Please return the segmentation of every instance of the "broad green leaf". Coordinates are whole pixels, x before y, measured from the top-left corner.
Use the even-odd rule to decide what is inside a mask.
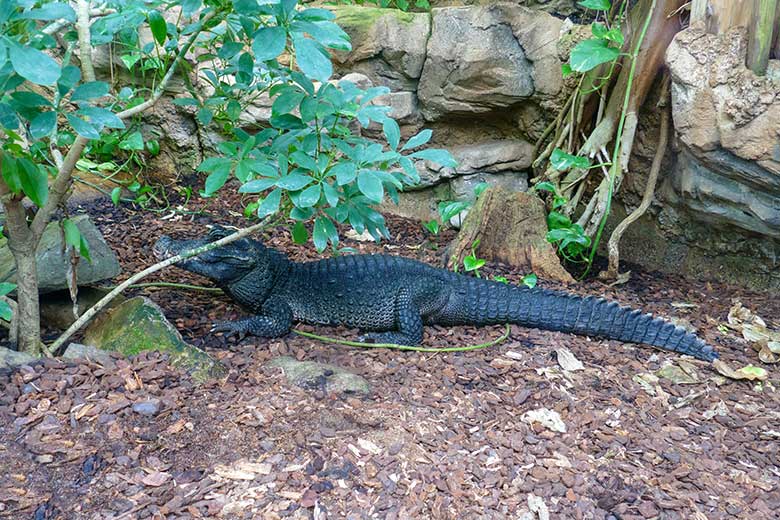
[[[17,161],[20,184],[25,195],[31,199],[38,207],[42,207],[46,203],[48,196],[48,177],[45,171],[37,165],[25,158],[22,158]]]
[[[565,171],[571,168],[586,169],[591,166],[590,160],[586,157],[578,156],[567,153],[560,149],[555,148],[550,157],[550,162],[555,169],[559,171]]]
[[[20,178],[18,162],[16,159],[7,153],[0,154],[0,174],[2,175],[3,179],[8,186],[12,193],[17,194],[21,192],[22,188]]]
[[[608,31],[604,36],[605,39],[612,41],[618,44],[618,46],[622,47],[624,40],[624,35],[618,26],[615,26]]]
[[[79,255],[83,258],[87,260],[87,262],[91,264],[92,262],[89,245],[85,238],[82,236],[80,240],[79,247]]]
[[[30,46],[22,46],[17,44],[9,46],[10,60],[14,70],[18,74],[22,77],[33,83],[41,85],[52,85],[59,79],[61,72],[60,66],[53,58],[42,52]]]
[[[608,41],[600,39],[589,39],[581,42],[574,47],[571,52],[570,59],[571,68],[578,72],[587,72],[604,63],[611,62],[619,57],[620,49],[608,46]]]
[[[73,128],[79,135],[88,139],[98,139],[100,135],[96,128],[91,124],[83,120],[78,118],[72,114],[67,114],[67,118]]]
[[[370,200],[377,203],[382,201],[384,194],[384,188],[382,182],[376,174],[371,171],[363,170],[358,173],[357,179],[358,189]]]
[[[202,108],[198,110],[196,117],[201,124],[205,126],[210,124],[212,120],[214,115],[213,111],[206,107],[202,107]]]
[[[323,82],[326,82],[331,76],[333,72],[332,64],[329,55],[320,44],[309,38],[294,38],[296,60],[299,67],[304,74],[310,78]]]
[[[63,67],[57,83],[59,94],[64,95],[69,91],[77,84],[81,77],[81,73],[78,67],[71,65]]]
[[[118,206],[120,201],[121,195],[121,187],[115,187],[111,192],[111,199],[114,205]]]
[[[454,217],[471,206],[470,202],[462,201],[444,201],[439,203],[438,210],[441,220],[445,223],[450,221]]]
[[[0,282],[0,296],[4,296],[16,289],[17,285],[13,283],[6,282],[2,282],[1,284]]]
[[[144,149],[143,135],[138,131],[130,134],[123,139],[119,144],[120,149],[126,150],[141,151]]]
[[[349,36],[335,23],[328,21],[311,22],[303,20],[296,19],[291,28],[296,36],[301,37],[303,33],[306,33],[312,38],[321,44],[326,47],[348,52],[352,49]]]
[[[18,14],[14,19],[28,19],[46,21],[51,21],[59,19],[64,19],[70,22],[76,21],[76,14],[72,7],[66,3],[60,2],[52,2],[50,3],[44,3],[40,8],[32,9],[26,12]]]
[[[323,191],[325,195],[326,199],[328,203],[331,207],[337,207],[340,199],[340,195],[338,189],[334,186],[328,182],[324,182],[322,186],[323,186]]]
[[[7,322],[11,321],[13,317],[13,311],[9,305],[6,301],[0,300],[0,319],[1,319]]]
[[[400,142],[400,128],[397,122],[391,118],[386,118],[383,124],[383,131],[386,138],[391,149],[396,150]]]
[[[302,221],[299,221],[294,224],[292,231],[293,242],[297,244],[305,244],[309,238],[309,234],[307,229]]]
[[[37,93],[29,91],[18,91],[11,93],[11,97],[19,104],[26,107],[35,107],[44,106],[51,107],[52,103],[48,99]]]
[[[256,32],[253,37],[252,50],[256,61],[268,61],[277,58],[285,49],[287,41],[287,33],[283,27],[276,26],[272,27],[263,27]]]
[[[184,15],[188,17],[195,13],[202,5],[202,0],[183,0],[182,5],[182,11]]]
[[[258,207],[257,214],[259,218],[263,218],[267,216],[275,213],[278,211],[281,200],[282,190],[278,188],[272,191],[267,197],[265,197]]]
[[[318,202],[321,195],[321,184],[314,184],[301,192],[298,197],[298,202],[297,206],[302,208],[311,207],[315,205]]]
[[[429,129],[425,129],[409,139],[406,144],[402,147],[402,151],[415,148],[423,145],[427,143],[430,139],[432,135],[432,130]]]
[[[272,110],[274,113],[279,115],[288,113],[297,107],[306,95],[302,92],[290,89],[277,96],[272,105]]]
[[[45,112],[42,112],[31,121],[30,126],[30,133],[34,139],[40,139],[50,134],[54,128],[57,118],[56,112],[52,111]]]
[[[210,173],[206,179],[204,188],[206,198],[211,196],[225,184],[229,176],[231,171],[229,167],[221,167]]]
[[[239,193],[258,193],[262,192],[275,185],[277,180],[276,178],[264,178],[252,180],[243,185],[238,189]]]
[[[485,182],[479,182],[474,188],[474,193],[477,198],[481,196],[481,195],[486,189],[490,187],[489,183]]]
[[[604,24],[596,22],[591,24],[591,31],[594,37],[601,39],[604,39],[608,31],[608,30]]]
[[[198,106],[201,104],[197,99],[189,97],[184,97],[182,98],[176,98],[172,100],[172,104],[180,106]]]
[[[457,166],[457,162],[448,151],[441,149],[428,149],[415,152],[409,157],[424,159],[438,164],[444,167],[453,167]]]
[[[611,8],[611,2],[608,0],[580,0],[579,5],[587,9],[607,11]]]
[[[353,181],[357,175],[356,165],[351,162],[340,162],[334,166],[329,170],[329,174],[337,176],[336,177],[337,184],[341,186],[349,183]]]
[[[167,24],[160,12],[156,10],[151,10],[148,14],[149,25],[153,36],[156,42],[160,45],[164,45],[167,35]]]
[[[568,62],[561,64],[562,77],[566,77],[570,75],[574,72],[571,66]]]
[[[20,122],[16,113],[10,105],[6,103],[0,103],[0,125],[5,128],[9,130],[16,131],[19,127]]]
[[[115,129],[125,129],[125,124],[121,119],[109,110],[97,107],[86,106],[77,111],[78,114],[88,117],[91,122],[97,125]]]
[[[438,221],[436,220],[431,220],[427,222],[426,222],[424,226],[431,233],[435,235],[437,235],[440,231],[440,225]]]
[[[88,100],[105,96],[109,93],[109,87],[108,83],[101,81],[86,82],[78,86],[71,95],[71,101],[75,102]]]
[[[311,176],[296,173],[292,173],[277,180],[276,185],[280,188],[290,191],[296,191],[302,189],[314,180]]]
[[[318,252],[322,252],[327,246],[327,242],[330,241],[335,247],[338,243],[338,234],[336,229],[331,220],[326,217],[320,216],[315,221],[313,236],[313,241]]]

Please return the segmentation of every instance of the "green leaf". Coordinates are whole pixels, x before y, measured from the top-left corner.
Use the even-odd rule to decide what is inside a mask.
[[[374,172],[365,170],[359,172],[357,178],[358,190],[370,200],[377,203],[382,201],[384,194],[384,188],[382,182]]]
[[[66,94],[69,91],[77,84],[81,77],[81,73],[78,67],[72,65],[68,65],[62,68],[61,74],[57,82],[58,90],[61,96]]]
[[[356,164],[350,162],[339,162],[329,170],[329,174],[336,176],[336,180],[338,185],[342,186],[351,182],[356,178],[357,174]]]
[[[0,300],[0,319],[1,319],[7,322],[11,321],[13,317],[13,311],[9,305],[6,301]]]
[[[301,71],[308,77],[321,82],[326,82],[331,76],[333,72],[332,64],[329,56],[327,52],[320,44],[313,40],[308,38],[294,38],[296,61]]]
[[[298,202],[297,206],[302,208],[311,207],[315,205],[319,201],[321,194],[321,184],[314,184],[301,192],[298,197]]]
[[[473,255],[468,255],[463,260],[465,271],[469,272],[473,271],[477,271],[485,265],[486,261],[487,260],[474,257]]]
[[[306,243],[309,238],[309,234],[307,229],[302,221],[299,221],[294,224],[292,231],[293,242],[300,245]]]
[[[118,206],[120,201],[121,195],[121,187],[115,187],[111,192],[111,199],[114,205]]]
[[[574,72],[571,66],[568,62],[562,64],[561,69],[563,78],[564,77],[566,77],[570,75]]]
[[[19,120],[17,115],[15,111],[9,104],[5,103],[0,103],[0,125],[9,130],[16,131],[19,126]]]
[[[314,180],[311,176],[299,174],[300,173],[292,173],[287,175],[276,181],[276,185],[280,188],[291,191],[296,191],[302,189]]]
[[[206,198],[211,196],[225,184],[230,174],[230,167],[225,167],[223,166],[210,173],[206,179],[204,188]]]
[[[565,171],[571,168],[586,169],[591,166],[590,160],[586,157],[578,156],[567,153],[560,149],[556,149],[551,153],[550,162],[555,169],[559,171]]]
[[[486,189],[490,187],[489,183],[483,181],[483,182],[478,183],[474,188],[474,193],[477,198],[481,196],[481,195]]]
[[[430,220],[424,224],[425,227],[431,234],[436,235],[440,232],[440,225],[438,221],[436,220]]]
[[[428,129],[425,129],[409,139],[406,143],[401,149],[402,151],[415,148],[423,145],[427,143],[430,139],[432,135],[432,130]]]
[[[330,183],[326,182],[323,185],[323,189],[326,199],[328,203],[331,207],[337,207],[340,199],[340,195],[338,189]]]
[[[80,115],[87,116],[91,122],[100,128],[105,127],[116,129],[124,129],[125,125],[123,121],[112,112],[106,109],[98,107],[85,106],[76,112]]]
[[[538,276],[533,273],[532,273],[525,275],[522,279],[522,283],[531,289],[535,288],[538,282]]]
[[[206,107],[202,107],[202,108],[198,110],[196,117],[201,124],[205,126],[210,124],[212,120],[214,115],[213,111]]]
[[[67,244],[75,248],[79,247],[81,238],[81,234],[76,224],[69,219],[65,219],[62,221],[64,232],[66,245]]]
[[[579,72],[587,72],[604,63],[611,62],[619,57],[620,49],[608,46],[608,41],[600,39],[589,39],[581,42],[572,49],[569,61],[573,70]]]
[[[83,120],[78,118],[72,114],[67,114],[67,118],[73,128],[79,135],[88,139],[98,139],[100,135],[96,128],[91,124]]]
[[[383,124],[383,131],[386,138],[391,149],[396,150],[400,142],[400,128],[397,122],[391,118],[388,117]]]
[[[548,229],[570,228],[572,225],[570,218],[556,211],[551,211],[547,217],[547,221]]]
[[[75,102],[88,100],[101,97],[107,95],[109,92],[109,87],[108,83],[101,81],[86,82],[78,86],[71,95],[71,101]]]
[[[504,284],[508,284],[509,282],[507,278],[503,276],[493,276],[493,280]]]
[[[81,236],[79,247],[79,255],[85,259],[91,264],[92,262],[89,245],[85,238]]]
[[[28,198],[40,208],[46,203],[48,196],[48,177],[45,171],[33,162],[25,158],[20,158],[17,162],[20,183],[23,191]]]
[[[130,134],[123,139],[119,144],[119,149],[127,150],[142,151],[144,148],[143,135],[138,131],[137,131]]]
[[[11,93],[11,96],[16,102],[25,107],[35,107],[44,106],[51,107],[52,105],[51,101],[37,93],[29,91],[18,91]]]
[[[273,113],[279,115],[288,113],[297,107],[306,95],[302,92],[290,89],[277,96],[273,103],[272,108]]]
[[[330,241],[335,247],[338,243],[338,232],[329,218],[320,216],[315,221],[313,236],[313,240],[318,253],[324,251],[327,246],[327,242]]]
[[[445,223],[450,221],[454,217],[470,207],[471,203],[464,201],[441,201],[438,206],[438,210],[441,220]]]
[[[596,10],[608,11],[611,7],[611,2],[608,0],[580,0],[579,5],[587,9]]]
[[[148,14],[149,25],[153,36],[155,40],[159,45],[163,45],[165,43],[167,35],[167,24],[160,12],[156,10],[151,10]]]
[[[269,195],[265,197],[258,207],[257,214],[259,218],[263,218],[269,215],[271,215],[277,212],[279,208],[281,200],[282,190],[278,188],[272,191]]]
[[[191,97],[184,97],[182,98],[176,98],[172,100],[172,104],[179,106],[199,106],[200,102],[196,99]]]
[[[30,46],[23,46],[15,44],[9,47],[10,60],[14,70],[18,74],[22,77],[33,83],[41,85],[53,85],[59,79],[61,72],[60,65],[52,58],[46,54]]]
[[[618,46],[622,47],[624,43],[624,35],[618,26],[615,26],[608,31],[604,36],[605,39],[615,42]]]
[[[43,4],[40,8],[34,9],[21,13],[14,17],[16,19],[27,19],[47,21],[53,21],[59,19],[64,19],[73,23],[76,19],[76,14],[72,7],[66,3],[58,2],[52,2],[47,4]]]
[[[238,189],[239,193],[258,193],[262,192],[275,185],[278,179],[275,178],[264,178],[252,180],[243,185]]]
[[[604,39],[608,31],[608,30],[604,24],[596,22],[591,24],[591,31],[594,37],[601,39]]]
[[[2,282],[1,284],[0,282],[0,296],[4,296],[16,289],[17,285],[13,283],[6,282]]]
[[[532,187],[536,191],[547,191],[552,193],[556,193],[556,189],[553,183],[549,181],[544,181],[536,184]]]
[[[253,37],[252,50],[256,61],[268,61],[277,58],[285,49],[287,41],[287,33],[283,27],[276,26],[272,27],[263,27],[256,32]]]
[[[7,153],[0,154],[0,173],[8,186],[12,193],[16,194],[20,193],[22,189],[21,184],[19,170],[18,161]]]
[[[438,164],[444,167],[453,167],[457,166],[457,162],[448,151],[441,149],[427,149],[415,152],[410,155],[410,157],[424,159]]]
[[[34,139],[40,139],[50,134],[54,128],[57,118],[56,112],[52,111],[46,111],[39,114],[30,122],[30,133]]]

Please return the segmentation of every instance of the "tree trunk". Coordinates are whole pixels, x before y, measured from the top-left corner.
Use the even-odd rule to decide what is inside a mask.
[[[36,251],[37,241],[28,227],[24,208],[20,199],[7,193],[7,187],[2,182],[5,193],[4,207],[6,216],[6,226],[9,238],[8,245],[16,263],[17,293],[17,315],[14,321],[17,327],[16,333],[18,350],[35,355],[41,355],[40,340],[39,301],[37,272],[36,267]]]
[[[772,46],[774,32],[780,30],[774,27],[776,16],[775,18],[778,0],[756,0],[756,5],[754,10],[750,28],[748,33],[749,37],[747,60],[747,67],[755,73],[759,75],[764,75],[767,69],[770,51]]]
[[[707,32],[713,34],[723,34],[732,28],[740,26],[750,28],[756,0],[693,0],[691,11],[691,22],[701,22],[705,24]]]

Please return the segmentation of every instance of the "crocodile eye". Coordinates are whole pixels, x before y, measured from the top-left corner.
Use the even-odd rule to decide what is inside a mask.
[[[214,225],[208,233],[208,237],[213,241],[223,238],[232,234],[237,231],[233,229],[229,229],[218,225]]]

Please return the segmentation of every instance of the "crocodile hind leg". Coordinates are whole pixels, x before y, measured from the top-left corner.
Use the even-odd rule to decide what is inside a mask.
[[[289,306],[284,300],[277,298],[268,298],[261,308],[262,314],[233,321],[224,321],[216,323],[210,331],[215,332],[226,332],[230,335],[237,334],[241,337],[247,334],[262,337],[279,337],[288,333],[292,325],[293,314]]]
[[[421,345],[423,337],[423,323],[420,310],[412,300],[412,295],[410,290],[406,288],[401,288],[398,293],[395,302],[395,320],[396,330],[388,332],[372,333],[361,336],[360,340],[367,343],[380,343],[416,346]]]

